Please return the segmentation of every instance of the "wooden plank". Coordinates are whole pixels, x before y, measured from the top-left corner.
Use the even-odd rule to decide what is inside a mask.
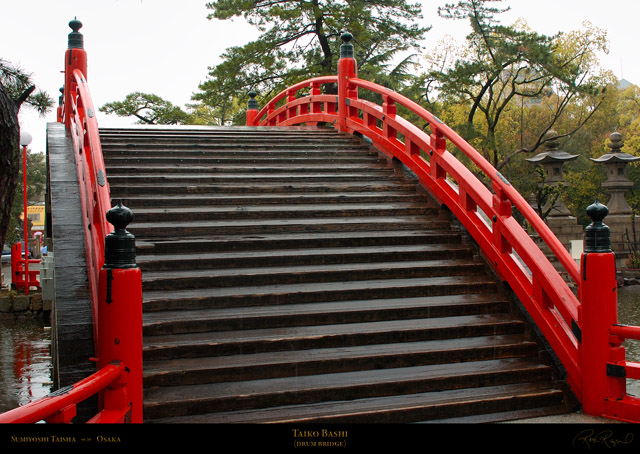
[[[53,374],[54,387],[58,389],[71,385],[95,372],[95,364],[89,360],[95,356],[93,333],[93,318],[87,277],[86,256],[84,249],[84,232],[80,223],[81,216],[79,192],[71,139],[62,123],[47,123],[47,152],[49,157],[50,187],[52,222],[52,230],[49,234],[53,241],[55,276],[55,304],[52,312]],[[78,406],[78,420],[86,420],[95,414],[95,400],[92,399]]]
[[[451,415],[475,417],[470,422],[477,423],[515,419],[533,414],[540,416],[567,412],[567,408],[562,403],[563,395],[561,391],[545,383],[536,384],[516,384],[435,392],[344,401],[338,401],[279,407],[221,412],[187,416],[158,418],[155,423],[185,423],[200,424],[207,423],[234,424],[267,423],[352,423],[357,422],[380,423],[441,422],[448,422]],[[536,413],[526,412],[522,409],[536,409]],[[509,407],[521,409],[517,412],[509,411]]]
[[[170,386],[176,383],[187,385],[203,383],[250,380],[258,376],[269,378],[322,374],[329,370],[336,372],[385,369],[421,365],[451,363],[472,360],[485,360],[519,356],[524,357],[536,355],[537,345],[532,341],[524,341],[520,335],[504,335],[427,341],[421,342],[401,342],[390,344],[378,344],[362,346],[352,346],[296,351],[278,351],[263,353],[197,358],[180,358],[145,362],[145,386]]]
[[[310,404],[328,399],[334,401],[359,399],[380,396],[411,394],[418,392],[442,391],[477,387],[479,382],[489,386],[542,381],[552,373],[549,368],[536,362],[518,358],[443,364],[405,368],[313,375],[249,381],[178,386],[162,388],[150,388],[145,391],[145,413],[152,417],[189,414],[189,407],[196,408],[199,412],[224,411],[260,407],[268,401],[267,406]]]

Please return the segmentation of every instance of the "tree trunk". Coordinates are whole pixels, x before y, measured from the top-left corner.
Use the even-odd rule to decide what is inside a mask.
[[[0,245],[4,245],[11,216],[11,210],[14,198],[20,166],[20,132],[18,120],[18,114],[20,103],[13,100],[0,84]]]
[[[314,0],[315,24],[315,32],[320,44],[323,54],[323,59],[321,64],[328,75],[331,70],[332,59],[333,53],[330,44],[326,35],[324,32],[324,18],[323,13],[319,6],[317,0]]]

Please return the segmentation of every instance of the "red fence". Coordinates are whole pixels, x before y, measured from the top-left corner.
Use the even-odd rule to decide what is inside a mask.
[[[587,284],[586,276],[546,224],[520,194],[489,162],[454,131],[432,114],[411,100],[382,86],[358,78],[349,35],[345,33],[338,67],[338,75],[314,78],[297,84],[281,92],[258,111],[252,99],[247,114],[247,126],[283,126],[305,124],[330,123],[341,132],[368,137],[378,149],[398,159],[413,171],[420,181],[441,204],[446,205],[470,233],[497,274],[509,285],[539,328],[566,370],[568,383],[580,401],[597,401],[597,406],[585,406],[585,410],[592,414],[633,421],[640,421],[639,400],[627,395],[623,376],[638,378],[639,364],[624,362],[624,349],[618,345],[625,338],[640,339],[640,328],[619,327],[616,316],[607,318],[601,316],[604,311],[616,312],[617,300],[615,281],[615,266],[595,259],[598,254],[584,254],[583,265],[593,258],[597,272]],[[578,289],[579,299],[555,268],[511,213],[515,207],[545,243]],[[590,318],[585,314],[592,314],[600,329],[607,333],[598,345],[584,343],[586,325],[583,320]],[[597,361],[597,371],[617,370],[616,375],[606,374],[604,385],[585,372],[585,363]],[[396,113],[398,105],[425,121],[430,130],[429,134]],[[448,150],[455,148],[465,155],[474,167],[473,172]],[[591,285],[607,291],[596,300],[592,291],[584,291]],[[324,86],[338,84],[338,95],[328,93]],[[359,91],[366,91],[369,99],[381,99],[380,104],[359,97]]]

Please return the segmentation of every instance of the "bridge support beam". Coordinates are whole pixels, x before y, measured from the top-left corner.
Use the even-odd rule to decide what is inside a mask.
[[[610,328],[617,323],[617,287],[615,261],[615,255],[610,248],[610,230],[602,221],[608,213],[607,207],[596,202],[588,208],[587,212],[594,222],[586,228],[585,249],[581,259],[581,274],[580,299],[582,303],[580,316],[582,329],[580,358],[582,362],[582,401],[584,414],[596,416],[605,415],[607,399],[622,398],[626,392],[625,378],[611,373],[612,366],[619,361],[624,361],[624,349],[615,336],[610,336]]]

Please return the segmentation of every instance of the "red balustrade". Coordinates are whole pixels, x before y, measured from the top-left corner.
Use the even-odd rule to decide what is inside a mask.
[[[617,306],[617,293],[615,289],[615,266],[608,263],[613,259],[598,262],[592,254],[584,255],[595,262],[589,269],[595,275],[587,280],[574,260],[546,224],[511,184],[479,153],[453,130],[424,108],[400,94],[374,83],[358,78],[348,33],[343,39],[337,76],[318,77],[301,82],[279,93],[258,112],[256,104],[246,118],[249,126],[287,126],[305,124],[331,124],[341,132],[367,137],[378,149],[399,160],[414,172],[423,186],[460,221],[478,244],[488,262],[513,291],[538,327],[566,370],[568,383],[589,414],[640,422],[638,400],[626,394],[624,381],[615,374],[638,379],[640,368],[638,364],[624,361],[624,349],[619,345],[624,338],[639,338],[640,328],[618,326],[616,315],[606,317],[606,313]],[[579,299],[569,285],[512,214],[515,207],[547,246],[563,268],[567,278],[578,291]],[[429,133],[397,114],[398,105],[425,122],[429,129]],[[583,344],[594,328],[591,321],[607,334],[600,336],[596,346]],[[457,149],[470,161],[473,171],[452,154],[448,149]],[[382,100],[381,105],[359,97],[359,91],[366,91]],[[598,379],[593,376],[591,364],[595,361],[601,373]],[[586,310],[588,303],[597,293],[599,300]],[[329,93],[334,83],[338,85],[338,96]],[[606,353],[593,356],[594,348]],[[586,403],[594,399],[599,403],[594,406]],[[601,376],[607,365],[610,372]]]
[[[130,408],[118,405],[118,401],[126,400],[126,376],[124,363],[108,364],[89,377],[71,386],[63,388],[40,399],[4,413],[0,414],[0,423],[15,423],[30,424],[45,421],[49,423],[71,423],[76,414],[76,404],[100,392],[104,392],[104,407],[89,423],[118,423],[129,422],[130,416]]]
[[[28,269],[28,264],[33,264],[35,265],[40,263],[40,259],[28,259],[29,254],[27,249],[23,255],[22,246],[25,243],[19,242],[12,246],[11,251],[11,261],[12,287],[26,290],[32,287],[40,288],[40,283],[37,277],[40,273],[39,269]]]

